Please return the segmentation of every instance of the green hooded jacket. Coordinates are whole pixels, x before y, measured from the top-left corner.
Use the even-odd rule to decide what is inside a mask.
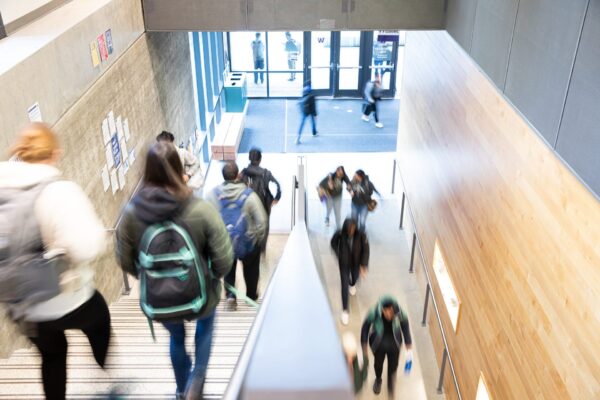
[[[392,326],[395,342],[399,349],[403,341],[403,337],[406,344],[411,346],[412,342],[407,314],[400,307],[397,302],[393,297],[387,295],[380,298],[379,302],[369,311],[361,329],[361,343],[364,347],[368,341],[374,353],[382,342],[384,331],[383,318],[383,304],[388,303],[392,303],[394,311],[394,317],[392,321]]]

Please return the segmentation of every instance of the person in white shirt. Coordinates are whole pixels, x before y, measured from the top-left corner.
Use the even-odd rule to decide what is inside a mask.
[[[66,394],[66,374],[67,342],[64,333],[65,329],[79,329],[88,337],[95,359],[99,366],[104,367],[110,339],[110,313],[103,297],[94,287],[94,272],[89,263],[105,250],[106,233],[90,201],[82,189],[75,183],[61,178],[61,173],[56,167],[62,153],[59,147],[57,137],[47,125],[35,122],[21,133],[11,151],[11,161],[0,163],[0,206],[26,204],[20,200],[35,191],[35,197],[29,197],[31,210],[21,210],[19,223],[13,224],[9,242],[20,235],[34,233],[40,243],[29,248],[42,254],[44,259],[60,255],[65,265],[58,277],[57,294],[45,300],[37,302],[26,302],[26,306],[17,302],[9,304],[9,314],[40,351],[42,359],[42,377],[45,394],[47,399],[64,399]],[[12,247],[23,249],[20,243]],[[11,253],[8,258],[16,256]]]

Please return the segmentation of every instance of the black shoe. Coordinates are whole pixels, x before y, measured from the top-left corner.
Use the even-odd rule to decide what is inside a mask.
[[[226,303],[226,310],[229,311],[236,311],[237,309],[237,305],[236,298],[232,297],[228,297]]]
[[[377,377],[373,385],[373,392],[378,395],[380,394],[382,385],[382,379],[378,378]]]
[[[314,136],[318,136],[318,131],[317,133],[316,131],[311,134]]]

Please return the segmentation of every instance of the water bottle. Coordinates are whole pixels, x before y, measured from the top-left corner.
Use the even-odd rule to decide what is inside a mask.
[[[405,374],[408,375],[410,374],[412,367],[412,359],[408,359],[405,364],[404,371]]]

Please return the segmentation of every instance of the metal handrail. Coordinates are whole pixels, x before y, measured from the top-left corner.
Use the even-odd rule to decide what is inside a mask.
[[[122,295],[129,295],[131,291],[131,287],[129,281],[128,274],[123,270],[123,288]],[[116,233],[120,225],[123,218],[123,213],[121,212],[114,227],[106,229],[107,232]],[[143,180],[143,175],[136,185],[132,193],[127,201],[128,204],[138,191],[140,187]]]
[[[462,400],[462,398],[450,352],[444,329],[442,323],[436,299],[432,289],[433,287],[430,275],[428,270],[429,266],[425,258],[417,231],[414,216],[410,202],[410,201],[406,193],[406,188],[402,173],[398,165],[398,172],[402,183],[403,195],[403,206],[405,199],[408,206],[408,209],[414,229],[413,238],[413,248],[411,256],[411,263],[410,267],[412,273],[413,264],[414,248],[416,243],[424,269],[428,285],[428,291],[433,303],[436,316],[444,345],[444,351],[442,359],[442,364],[440,374],[440,379],[438,387],[438,392],[440,392],[442,385],[446,358],[449,363],[453,379],[454,385],[456,389],[459,400]],[[426,297],[425,307],[427,307],[427,301],[429,297]],[[424,311],[424,321],[426,316],[426,311]]]

